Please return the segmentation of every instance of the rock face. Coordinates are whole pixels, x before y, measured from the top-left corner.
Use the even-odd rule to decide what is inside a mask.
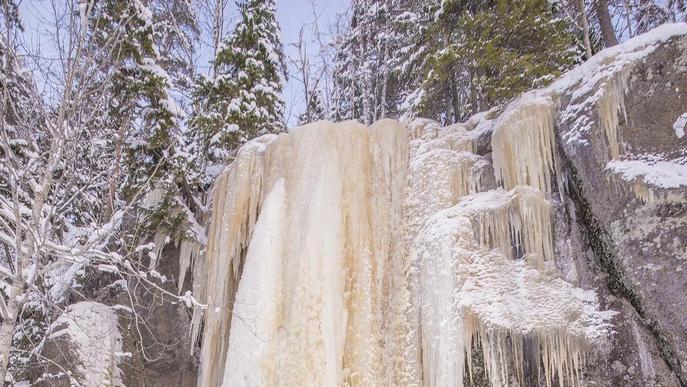
[[[121,386],[124,375],[119,366],[123,358],[131,355],[123,352],[123,340],[120,332],[117,314],[113,308],[97,302],[79,302],[69,306],[50,328],[48,336],[42,350],[42,355],[51,360],[37,377],[36,384],[47,386],[68,386],[72,385],[95,386],[102,385]]]
[[[614,320],[617,331],[607,364],[599,370],[599,375],[608,374],[608,385],[687,385],[687,196],[687,139],[678,137],[672,125],[687,111],[687,40],[684,35],[678,35],[653,48],[651,53],[638,59],[627,59],[620,67],[593,82],[597,88],[580,93],[574,88],[561,98],[562,117],[557,128],[561,158],[561,171],[566,178],[568,194],[574,205],[564,207],[581,235],[571,232],[569,238],[574,250],[588,252],[584,270],[586,274],[579,279],[588,285],[607,289],[607,305],[621,312]],[[616,134],[609,137],[603,129],[604,118],[598,104],[587,103],[600,88],[615,89],[620,101],[611,108],[618,113]],[[684,26],[667,26],[676,30]]]
[[[132,280],[128,283],[118,277],[98,271],[88,274],[79,294],[97,302],[82,301],[71,304],[52,326],[41,351],[42,361],[32,371],[32,380],[42,386],[71,386],[75,382],[84,387],[117,386],[189,386],[195,386],[197,377],[197,358],[190,339],[191,311],[182,303],[158,290]],[[169,244],[162,253],[156,270],[168,280],[158,286],[174,294],[178,290],[174,280],[179,272],[179,248]],[[128,294],[122,290],[128,291],[136,302],[132,310]]]
[[[199,298],[214,307],[207,311],[201,355],[192,353],[191,314],[181,303],[157,302],[159,295],[143,295],[137,314],[144,312],[150,331],[137,334],[128,312],[105,306],[126,302],[116,296],[99,303],[72,305],[64,316],[91,322],[94,315],[119,329],[105,335],[108,361],[88,371],[80,357],[81,338],[54,334],[42,353],[86,385],[193,386],[200,372],[199,386],[270,385],[276,381],[326,381],[330,384],[498,386],[513,385],[687,386],[687,136],[683,135],[687,105],[687,24],[667,25],[600,54],[546,88],[527,93],[505,107],[477,115],[465,123],[448,127],[420,119],[401,124],[383,120],[371,129],[349,123],[338,127],[323,122],[278,138],[264,137],[247,146],[217,184],[207,259],[197,259],[191,289],[208,288]],[[160,262],[160,272],[170,279],[189,269],[176,249],[168,248]],[[340,217],[317,209],[336,207]],[[89,381],[88,375],[102,375],[102,383]],[[70,339],[60,348],[51,339]],[[145,359],[142,346],[156,358]],[[338,226],[346,237],[337,242]],[[171,280],[167,290],[178,292]]]

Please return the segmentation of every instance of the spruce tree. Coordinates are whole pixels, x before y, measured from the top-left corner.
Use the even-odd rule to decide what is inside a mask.
[[[196,161],[197,168],[204,169],[209,165],[223,163],[230,158],[231,152],[247,141],[257,136],[268,133],[278,133],[284,131],[284,104],[281,99],[282,83],[285,76],[285,64],[279,26],[276,19],[274,0],[249,0],[238,4],[241,19],[233,32],[219,45],[213,64],[214,78],[204,77],[198,80],[194,98],[196,102],[196,111],[189,121],[193,153],[197,155]]]
[[[159,53],[159,65],[166,70],[173,81],[175,88],[190,92],[194,85],[194,56],[196,52],[196,43],[200,38],[200,31],[192,0],[152,0],[149,8],[153,15],[154,41]]]
[[[183,175],[183,162],[179,161],[180,126],[184,113],[173,96],[174,83],[172,78],[161,64],[173,62],[169,55],[172,50],[171,43],[164,51],[159,49],[156,41],[165,41],[158,32],[166,30],[158,23],[165,20],[152,12],[153,1],[109,0],[97,3],[92,23],[98,54],[107,68],[103,87],[109,98],[109,108],[103,120],[112,129],[111,146],[114,169],[110,184],[115,186],[113,207],[120,201],[134,204],[134,208],[150,231],[163,227],[171,231],[181,222],[182,216],[173,209],[178,202],[175,198],[178,193],[178,183]],[[143,194],[151,191],[155,194]]]
[[[431,28],[427,30],[428,39],[434,39],[429,53],[420,67],[423,78],[417,93],[420,97],[415,108],[416,114],[437,118],[446,123],[459,122],[469,115],[503,103],[529,89],[544,86],[576,63],[581,54],[575,49],[575,39],[565,21],[555,18],[553,8],[547,0],[494,0],[490,1],[462,1],[444,2],[436,12],[437,17]]]
[[[414,32],[416,27],[407,23],[408,17],[412,18],[412,7],[415,0],[353,0],[350,25],[341,33],[336,42],[337,49],[333,77],[334,87],[333,104],[330,116],[335,120],[357,119],[365,123],[370,123],[379,119],[398,115],[398,97],[401,91],[398,67],[401,50]]]
[[[334,76],[334,111],[329,114],[335,119],[359,119],[366,123],[383,117],[408,116],[425,116],[446,123],[461,121],[471,114],[504,102],[528,89],[542,86],[573,65],[580,57],[570,23],[556,17],[556,5],[546,0],[449,0],[439,1],[403,0],[358,0],[353,3],[350,28],[339,36]]]

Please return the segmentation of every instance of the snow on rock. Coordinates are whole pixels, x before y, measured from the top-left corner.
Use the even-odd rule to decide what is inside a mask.
[[[75,376],[81,386],[88,387],[111,386],[124,386],[121,379],[122,373],[118,366],[121,358],[127,354],[122,353],[122,339],[119,329],[117,316],[112,308],[98,302],[80,302],[68,306],[64,313],[52,324],[47,340],[56,342],[67,341],[67,347],[63,350],[70,351],[74,362],[74,368],[79,374]]]
[[[606,169],[614,172],[626,180],[631,181],[635,179],[640,179],[648,185],[660,188],[675,188],[687,186],[687,160],[682,159],[680,160],[661,160],[657,161],[637,160],[613,160],[607,164]]]
[[[616,46],[600,51],[589,60],[560,77],[548,87],[529,92],[509,104],[501,118],[508,116],[510,111],[516,111],[542,98],[547,98],[555,103],[563,94],[570,95],[570,102],[559,114],[561,122],[573,121],[572,129],[560,135],[567,143],[588,144],[588,132],[594,130],[594,121],[587,115],[579,113],[590,108],[597,111],[599,118],[597,127],[604,131],[610,160],[622,156],[620,142],[617,131],[621,115],[625,114],[624,96],[627,89],[627,78],[635,64],[639,63],[663,43],[674,37],[687,35],[687,23],[665,24]]]
[[[679,139],[684,137],[685,133],[685,128],[687,128],[687,112],[679,116],[673,125],[673,129],[675,132],[675,134]]]

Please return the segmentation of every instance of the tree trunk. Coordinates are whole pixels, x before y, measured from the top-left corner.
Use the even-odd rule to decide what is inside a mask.
[[[626,21],[628,32],[628,38],[632,38],[634,36],[632,26],[632,22],[631,17],[632,13],[631,6],[628,0],[624,0],[625,14]]]
[[[586,60],[590,59],[593,54],[590,41],[590,30],[588,20],[586,13],[585,5],[584,0],[578,0],[576,4],[579,15],[579,21],[582,29],[583,35],[583,41],[585,49],[586,55]]]
[[[604,47],[610,47],[614,46],[618,44],[617,38],[614,31],[611,17],[609,12],[607,0],[597,0],[596,5],[596,12],[599,20],[602,36],[604,43]]]
[[[19,309],[19,305],[17,301],[17,297],[21,291],[16,287],[12,286],[10,291],[5,317],[0,325],[0,377],[2,381],[6,380],[10,353],[12,346],[12,341],[14,334]]]
[[[460,122],[460,116],[459,109],[460,109],[458,96],[457,83],[455,79],[455,72],[451,71],[449,78],[450,85],[451,99],[452,116],[450,121],[445,124],[452,124]]]

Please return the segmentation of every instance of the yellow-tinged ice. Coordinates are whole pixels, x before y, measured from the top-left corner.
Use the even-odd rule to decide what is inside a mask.
[[[587,343],[604,335],[606,327],[593,292],[580,290],[551,274],[555,262],[550,205],[546,197],[554,169],[551,131],[555,117],[549,101],[538,101],[524,107],[509,123],[499,123],[493,137],[506,157],[496,160],[505,188],[483,192],[483,179],[492,170],[489,158],[474,154],[477,135],[465,125],[442,127],[431,121],[414,121],[406,127],[386,119],[368,128],[355,122],[310,124],[279,136],[264,137],[245,146],[215,185],[207,255],[197,261],[194,284],[205,284],[208,292],[200,298],[206,304],[199,386],[381,386],[461,386],[471,372],[473,340],[479,339],[490,385],[505,386],[510,379],[525,383],[524,359],[538,359],[545,383],[575,384]]]
[[[551,192],[552,180],[555,170],[555,136],[554,127],[557,113],[556,104],[550,97],[537,96],[528,98],[524,97],[518,100],[495,121],[492,137],[492,154],[495,177],[508,191],[518,186],[531,186],[547,193]]]

